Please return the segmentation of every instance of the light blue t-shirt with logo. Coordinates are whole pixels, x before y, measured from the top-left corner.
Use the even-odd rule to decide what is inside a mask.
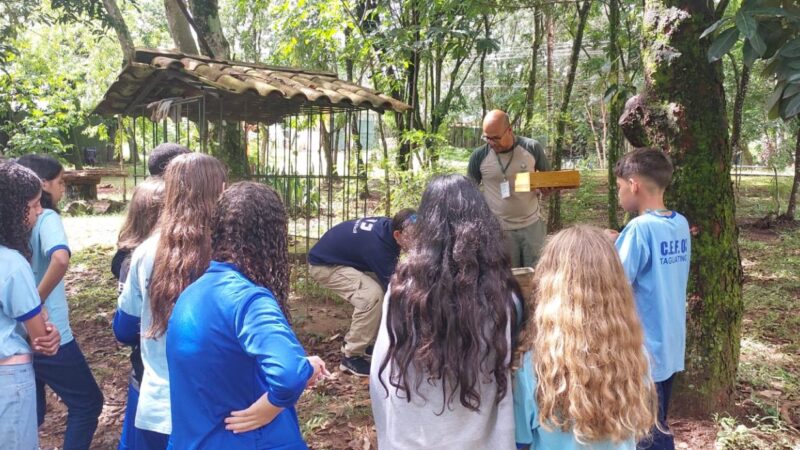
[[[36,316],[41,310],[41,304],[29,263],[19,252],[0,245],[0,360],[19,354],[30,354],[32,351],[26,340],[25,336],[27,335],[22,323]]]
[[[55,251],[63,249],[71,253],[69,247],[66,234],[59,213],[49,209],[44,209],[42,213],[38,218],[31,235],[30,246],[32,251],[31,266],[33,270],[36,286],[41,282],[49,267],[52,255]],[[60,333],[62,346],[72,341],[73,337],[70,326],[68,308],[64,282],[63,277],[44,301],[49,317],[49,322],[53,323]]]
[[[650,360],[652,377],[655,382],[665,381],[675,373],[684,370],[686,330],[686,303],[688,278],[691,259],[691,237],[688,223],[685,217],[673,211],[668,215],[661,215],[654,212],[647,212],[629,222],[617,239],[616,244],[625,272],[632,286]]]
[[[118,307],[114,320],[114,331],[118,339],[125,343],[131,344],[131,338],[140,335],[141,353],[144,369],[135,421],[136,428],[169,435],[172,428],[170,402],[169,375],[166,356],[166,334],[156,339],[144,337],[152,322],[151,306],[148,293],[159,237],[157,232],[136,248],[132,255],[128,276],[118,301]]]
[[[523,356],[521,367],[513,375],[513,394],[515,425],[515,439],[518,447],[528,446],[532,449],[539,450],[636,450],[636,443],[633,436],[620,442],[614,442],[609,440],[581,443],[571,430],[564,431],[555,427],[545,428],[539,423],[538,406],[536,395],[538,380],[533,366],[532,352],[528,351]]]

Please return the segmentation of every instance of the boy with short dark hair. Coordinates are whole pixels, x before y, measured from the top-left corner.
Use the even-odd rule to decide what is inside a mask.
[[[614,169],[619,195],[619,203],[625,210],[640,215],[628,223],[616,239],[616,245],[627,276],[631,282],[645,336],[645,344],[650,358],[652,378],[656,385],[659,399],[659,417],[660,429],[654,428],[652,438],[639,443],[638,448],[655,449],[674,449],[673,437],[669,433],[666,419],[674,374],[684,370],[686,323],[686,297],[691,255],[691,243],[689,226],[685,216],[664,207],[664,192],[672,180],[673,167],[666,154],[657,149],[639,148],[624,155],[617,163]]]
[[[369,376],[370,363],[367,359],[371,353],[368,348],[376,338],[381,319],[382,301],[390,279],[395,269],[401,250],[406,247],[406,228],[417,219],[414,209],[403,209],[392,218],[384,217],[373,217],[343,222],[328,230],[310,251],[308,257],[310,276],[320,285],[335,292],[355,307],[350,328],[344,339],[343,356],[340,369],[354,375],[364,377]]]
[[[192,151],[184,146],[179,144],[166,142],[156,146],[152,151],[148,159],[148,170],[151,176],[161,177],[170,161],[179,155],[189,153]]]

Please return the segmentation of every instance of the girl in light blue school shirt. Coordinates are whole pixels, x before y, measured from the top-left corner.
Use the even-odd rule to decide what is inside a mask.
[[[174,304],[183,289],[202,275],[209,265],[211,256],[210,221],[218,199],[225,185],[226,171],[222,163],[207,154],[191,153],[178,156],[169,163],[164,175],[165,188],[164,201],[157,231],[137,248],[132,255],[129,274],[119,298],[113,326],[118,341],[131,345],[140,340],[144,371],[134,426],[142,432],[147,450],[166,450],[172,429],[169,376],[166,354],[166,327]]]
[[[35,381],[32,360],[32,350],[28,339],[33,339],[35,351],[53,355],[59,349],[60,337],[56,328],[46,323],[30,266],[26,258],[30,257],[28,238],[31,228],[42,210],[40,205],[41,183],[33,172],[16,163],[0,163],[0,387],[0,442],[4,447],[22,450],[38,450],[38,437],[36,419]]]
[[[526,309],[534,312],[523,327],[519,348],[524,352],[520,367],[515,374],[513,386],[517,446],[521,448],[552,450],[634,450],[638,439],[645,437],[656,422],[657,402],[655,387],[649,375],[649,364],[644,348],[644,339],[631,290],[614,246],[598,227],[578,226],[558,232],[546,245],[535,269],[534,289]]]
[[[63,447],[67,449],[89,449],[103,405],[103,396],[80,348],[73,336],[69,321],[67,300],[63,278],[68,268],[71,254],[62,222],[56,206],[64,194],[63,167],[56,159],[46,155],[31,154],[20,157],[16,162],[33,170],[42,181],[41,207],[45,208],[37,220],[30,237],[31,263],[39,294],[52,322],[61,334],[61,347],[55,356],[35,355],[34,366],[36,377],[37,419],[40,426],[44,421],[46,409],[45,386],[49,386],[66,404],[68,412]]]

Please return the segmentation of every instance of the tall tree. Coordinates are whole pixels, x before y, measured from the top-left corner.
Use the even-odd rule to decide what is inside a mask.
[[[133,60],[134,54],[134,44],[123,16],[115,0],[103,0],[103,5],[108,16],[108,22],[115,32],[123,52],[123,65],[128,63]]]
[[[556,130],[552,166],[554,170],[561,170],[565,136],[571,96],[577,70],[579,55],[583,39],[584,32],[592,1],[585,0],[578,8],[577,16],[578,21],[569,62],[569,68],[560,106],[556,120]],[[552,232],[561,229],[562,225],[560,192],[556,191],[550,197],[550,208],[548,218],[548,230]]]
[[[741,73],[735,59],[731,54],[731,65],[733,70],[736,83],[736,90],[732,114],[733,116],[731,134],[731,145],[734,156],[734,159],[738,159],[746,164],[752,164],[752,158],[744,145],[743,147],[741,140],[742,132],[742,122],[744,109],[744,105],[750,78],[750,68],[745,63],[741,67]]]
[[[481,52],[479,68],[480,86],[480,95],[482,111],[481,117],[485,117],[487,112],[487,105],[485,91],[485,62],[489,47],[484,47]],[[484,38],[489,41],[490,38],[490,28],[488,14],[483,14],[484,32]]]
[[[729,141],[721,65],[707,61],[708,42],[699,39],[702,32],[716,20],[716,15],[709,2],[696,0],[645,0],[643,56],[646,86],[644,92],[628,101],[621,122],[625,135],[634,146],[656,146],[669,153],[675,165],[673,182],[667,193],[667,204],[687,217],[693,229],[692,259],[687,298],[687,370],[677,381],[675,399],[688,413],[705,414],[730,406],[734,389],[739,356],[742,312],[742,272],[735,215],[734,193],[730,175],[732,151]]]
[[[606,52],[610,67],[609,71],[612,87],[616,87],[610,97],[609,116],[610,127],[606,152],[608,185],[609,185],[607,202],[608,222],[609,229],[619,229],[618,210],[618,194],[615,188],[616,178],[614,174],[614,168],[622,149],[622,132],[618,122],[624,106],[623,92],[621,88],[622,78],[620,72],[620,61],[622,54],[619,43],[620,39],[619,33],[620,23],[620,5],[619,0],[608,0],[608,43]]]
[[[544,30],[543,15],[540,7],[534,10],[534,32],[532,33],[531,56],[526,93],[524,116],[525,119],[523,129],[529,135],[533,134],[532,123],[534,108],[534,103],[537,80],[537,74],[539,54],[544,35]]]

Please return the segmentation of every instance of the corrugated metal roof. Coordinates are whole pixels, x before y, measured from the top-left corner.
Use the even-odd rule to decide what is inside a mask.
[[[409,105],[372,89],[339,79],[331,73],[232,61],[219,61],[196,55],[187,55],[170,50],[136,49],[134,60],[125,67],[95,109],[95,113],[106,115],[122,114],[131,115],[149,114],[142,106],[167,99],[181,99],[204,96],[206,117],[213,120],[220,117],[226,120],[273,123],[289,115],[307,112],[320,112],[343,109],[369,109],[381,112],[389,110],[401,112],[411,109]],[[199,112],[187,106],[181,113],[193,119]]]

